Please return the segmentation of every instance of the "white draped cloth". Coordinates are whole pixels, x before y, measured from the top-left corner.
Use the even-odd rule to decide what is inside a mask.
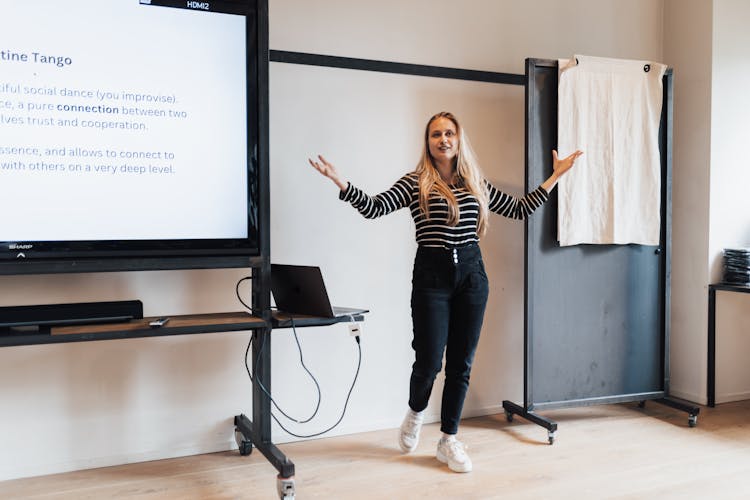
[[[577,55],[571,60],[560,60],[558,99],[558,153],[561,158],[579,149],[584,152],[575,165],[558,183],[558,238],[561,246],[581,244],[626,244],[659,245],[660,235],[661,169],[658,136],[662,104],[662,78],[668,66],[655,62],[605,58]]]

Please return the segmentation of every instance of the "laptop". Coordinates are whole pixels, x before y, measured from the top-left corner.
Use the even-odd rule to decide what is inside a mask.
[[[364,309],[333,307],[330,302],[323,279],[322,274],[319,267],[307,266],[272,264],[271,269],[271,290],[278,310],[289,315],[304,315],[327,318],[338,318],[362,314],[370,311]]]

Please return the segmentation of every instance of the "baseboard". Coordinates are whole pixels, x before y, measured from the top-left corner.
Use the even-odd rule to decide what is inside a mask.
[[[707,395],[703,394],[703,395],[695,393],[689,392],[685,392],[678,390],[670,389],[668,396],[672,396],[676,398],[701,405],[707,405],[708,403]]]
[[[0,471],[0,481],[68,472],[102,467],[106,467],[189,456],[209,453],[213,453],[238,449],[232,433],[232,438],[217,441],[198,443],[176,449],[163,449],[132,453],[126,453],[60,462],[49,463],[37,462],[32,465],[23,465],[17,468],[10,468]],[[403,416],[399,416],[375,422],[342,426],[340,430],[319,437],[323,438],[347,435],[391,429],[395,430],[400,426]],[[461,418],[465,419],[496,414],[503,412],[502,404],[479,408],[467,409]],[[282,432],[274,432],[273,441],[278,445],[302,440]],[[439,408],[429,411],[425,414],[425,423],[436,423],[440,421]],[[396,438],[394,433],[394,447],[396,442]],[[290,456],[291,461],[294,457]]]
[[[70,472],[74,471],[159,460],[225,451],[238,448],[232,436],[232,440],[225,440],[208,443],[198,443],[183,448],[168,450],[153,450],[137,453],[128,453],[61,462],[49,463],[38,462],[33,465],[0,471],[0,481]]]
[[[746,400],[750,399],[750,392],[738,392],[740,393],[717,394],[716,397],[716,404],[726,403]]]
[[[398,428],[402,424],[403,414],[396,417],[362,424],[343,425],[336,431],[318,437],[323,438],[356,434],[367,432],[372,432]],[[468,409],[463,412],[462,419],[471,418],[502,413],[504,411],[501,404],[478,408]],[[302,441],[302,439],[291,436],[274,428],[273,443],[280,444]],[[432,410],[429,407],[424,416],[424,424],[440,423],[440,417],[439,408]],[[304,435],[304,430],[300,432]]]

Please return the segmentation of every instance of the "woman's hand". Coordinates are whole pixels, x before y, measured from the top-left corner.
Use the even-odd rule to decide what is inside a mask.
[[[581,156],[584,152],[578,150],[563,159],[559,159],[556,150],[552,150],[553,158],[553,173],[541,186],[549,193],[556,184],[560,177],[566,173],[573,165],[577,158]]]
[[[557,151],[552,149],[553,159],[553,173],[557,175],[558,178],[568,171],[573,165],[576,159],[584,153],[579,149],[562,160],[558,159]]]
[[[348,186],[348,182],[343,180],[339,175],[335,167],[325,159],[322,155],[318,155],[319,162],[311,159],[307,159],[313,168],[326,177],[332,180],[339,188],[342,191],[346,190]]]

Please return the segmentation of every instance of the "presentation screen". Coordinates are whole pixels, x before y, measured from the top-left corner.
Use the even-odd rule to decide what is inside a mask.
[[[257,16],[251,1],[201,2],[194,1],[100,0],[0,0],[0,182],[0,196],[6,209],[0,221],[0,259],[36,259],[114,256],[258,254],[258,66]]]

